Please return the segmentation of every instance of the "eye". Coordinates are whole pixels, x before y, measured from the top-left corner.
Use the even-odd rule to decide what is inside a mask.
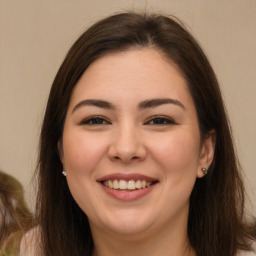
[[[111,123],[104,118],[100,116],[94,116],[92,117],[87,118],[80,123],[82,125],[107,125]]]
[[[169,118],[161,116],[154,116],[156,117],[152,117],[144,124],[149,125],[163,125],[178,124],[175,121]]]

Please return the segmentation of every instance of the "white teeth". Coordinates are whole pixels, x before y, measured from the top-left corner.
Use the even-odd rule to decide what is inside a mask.
[[[115,189],[119,189],[119,182],[116,180],[114,180],[113,183],[113,188]]]
[[[123,180],[120,180],[119,183],[119,188],[122,189],[127,189],[128,188],[128,184],[127,181]]]
[[[135,188],[135,181],[133,180],[129,180],[128,183],[128,189],[130,190],[134,190]]]
[[[103,185],[110,188],[118,190],[131,190],[142,189],[150,186],[154,183],[152,182],[148,182],[144,180],[136,180],[138,181],[131,180],[127,181],[123,180],[119,180],[119,181],[115,179],[116,180],[107,180],[103,182]]]
[[[135,186],[137,189],[141,189],[142,187],[141,181],[139,180],[137,180],[135,184]]]
[[[113,184],[111,180],[109,180],[107,181],[107,185],[109,188],[113,188]]]

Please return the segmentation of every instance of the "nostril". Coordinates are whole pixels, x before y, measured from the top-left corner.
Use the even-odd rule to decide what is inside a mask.
[[[139,161],[145,159],[146,155],[146,150],[141,143],[137,143],[136,145],[133,145],[131,142],[130,145],[129,145],[122,143],[118,142],[120,143],[114,143],[111,145],[110,146],[108,150],[108,155],[112,161],[116,161],[118,160],[127,163],[131,161]]]
[[[128,155],[127,157],[121,156],[123,157],[118,156],[114,156],[113,159],[116,160],[120,160],[126,162],[139,160],[141,158],[137,156],[130,157]]]

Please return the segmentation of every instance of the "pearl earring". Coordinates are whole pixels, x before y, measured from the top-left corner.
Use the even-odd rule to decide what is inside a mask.
[[[63,176],[67,176],[67,174],[65,170],[62,171]]]

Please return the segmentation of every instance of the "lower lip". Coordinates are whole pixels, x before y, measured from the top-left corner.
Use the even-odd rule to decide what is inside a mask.
[[[141,198],[145,196],[154,189],[154,188],[156,184],[154,184],[149,187],[141,189],[133,190],[120,190],[112,189],[103,185],[102,183],[99,183],[102,187],[105,192],[116,199],[123,201],[133,201]]]

